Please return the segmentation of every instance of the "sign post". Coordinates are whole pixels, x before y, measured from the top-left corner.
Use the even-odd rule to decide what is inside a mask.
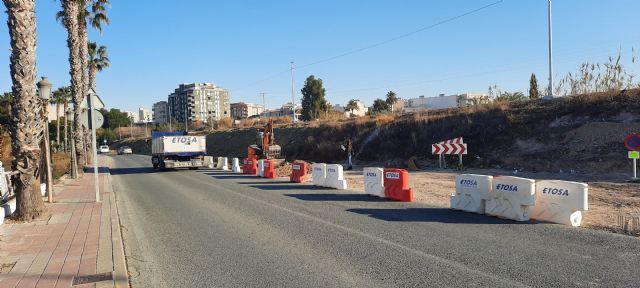
[[[462,155],[467,153],[467,144],[463,142],[462,136],[457,138],[451,139],[444,141],[438,143],[432,144],[432,154],[439,155],[439,164],[440,168],[446,168],[446,163],[444,155],[459,155],[459,167],[462,167]]]
[[[637,161],[640,157],[640,134],[636,133],[626,135],[624,142],[625,147],[629,150],[628,154],[628,158],[633,160],[633,180],[637,180]]]

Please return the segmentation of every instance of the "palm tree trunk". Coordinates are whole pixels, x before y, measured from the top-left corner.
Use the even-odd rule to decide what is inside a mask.
[[[68,124],[68,120],[66,114],[66,112],[68,108],[68,102],[65,98],[63,107],[64,113],[63,112],[64,124],[64,150],[65,152],[68,151],[68,128],[67,130]]]
[[[59,149],[60,145],[60,117],[59,112],[60,104],[58,101],[56,104],[56,144],[58,148],[56,149]]]
[[[92,88],[95,92],[96,88],[96,71],[95,67],[89,67],[89,87]]]
[[[36,21],[34,7],[34,0],[3,0],[7,10],[8,17],[7,21],[11,40],[10,71],[12,79],[12,89],[14,100],[12,107],[11,133],[12,139],[12,152],[14,159],[12,163],[12,169],[19,172],[13,179],[17,201],[16,217],[21,220],[34,220],[44,213],[45,209],[40,192],[40,185],[38,177],[39,163],[42,157],[39,145],[43,138],[43,111],[41,101],[36,95]]]
[[[81,59],[79,35],[78,14],[79,12],[78,1],[74,0],[62,0],[62,6],[65,14],[64,23],[68,34],[67,41],[69,52],[71,87],[72,101],[74,105],[74,116],[73,137],[75,141],[77,160],[78,163],[85,164],[85,150],[83,146],[84,135],[82,131],[82,126],[81,117],[82,109],[80,105],[84,97]]]

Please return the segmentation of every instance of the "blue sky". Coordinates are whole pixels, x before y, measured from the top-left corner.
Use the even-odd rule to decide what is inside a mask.
[[[150,108],[153,103],[164,99],[182,82],[212,82],[231,91],[232,102],[261,102],[260,92],[267,92],[267,106],[271,109],[291,100],[291,79],[288,71],[290,61],[302,66],[402,35],[495,2],[495,0],[441,0],[355,1],[337,0],[315,1],[222,1],[200,0],[169,1],[163,0],[113,0],[109,14],[112,22],[101,34],[91,31],[92,41],[108,46],[112,67],[98,75],[97,89],[107,106],[132,110],[140,106]],[[536,73],[541,86],[547,86],[547,0],[505,0],[487,9],[383,45],[329,61],[296,69],[295,82],[297,103],[304,79],[311,74],[323,79],[329,102],[344,104],[350,99],[360,99],[367,104],[393,90],[402,98],[471,92],[486,92],[489,85],[496,84],[505,90],[527,91],[530,73]],[[554,22],[555,80],[559,79],[585,61],[605,62],[608,55],[617,55],[619,48],[630,63],[632,47],[640,48],[640,0],[554,0]],[[65,29],[55,21],[55,13],[61,8],[58,0],[36,0],[36,13],[38,28],[38,73],[49,77],[55,86],[69,84]],[[10,90],[9,59],[9,39],[6,25],[0,25],[0,67],[6,67],[0,75],[0,84],[6,92]],[[628,69],[638,75],[638,64],[628,63]],[[0,21],[7,23],[4,12]]]

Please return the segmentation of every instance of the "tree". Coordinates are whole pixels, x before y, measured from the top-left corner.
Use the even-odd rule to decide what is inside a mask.
[[[60,105],[63,105],[68,102],[68,99],[70,95],[69,87],[60,87],[52,93],[52,96],[49,103],[56,105],[56,143],[59,147],[60,143],[60,118],[59,111]],[[63,115],[65,119],[66,123],[66,116]],[[62,113],[65,114],[66,109]]]
[[[379,99],[374,100],[371,110],[371,111],[373,114],[380,113],[384,113],[389,112],[390,108],[389,104],[384,100],[377,98]]]
[[[80,106],[84,98],[83,74],[83,70],[81,59],[86,57],[81,57],[81,49],[79,17],[80,4],[84,4],[76,0],[61,0],[63,10],[57,15],[58,20],[62,21],[67,32],[67,46],[69,50],[71,89],[72,101],[74,105],[74,128],[72,133],[75,141],[77,161],[81,166],[86,162],[86,158],[84,146],[84,134],[82,130],[81,115],[82,110]]]
[[[353,111],[355,110],[359,110],[358,101],[359,100],[350,99],[345,108],[346,110],[350,111],[350,114],[353,115]]]
[[[34,220],[44,213],[45,209],[40,192],[40,182],[38,177],[40,164],[42,158],[40,144],[43,138],[43,106],[36,92],[36,21],[34,0],[3,0],[9,17],[7,21],[10,38],[11,51],[10,58],[10,71],[12,82],[12,91],[13,99],[11,123],[12,149],[13,160],[11,169],[19,172],[13,179],[17,202],[16,217],[21,220]]]
[[[394,105],[397,103],[398,99],[398,98],[395,92],[391,91],[390,91],[386,94],[386,98],[385,102],[389,105],[387,106],[390,107],[390,111],[393,112],[394,110]]]
[[[306,121],[308,121],[319,118],[322,113],[327,111],[327,102],[325,99],[325,89],[323,88],[323,84],[322,79],[316,79],[314,75],[310,75],[305,81],[304,87],[301,90],[303,98],[302,99],[302,107],[301,118]]]
[[[530,79],[529,98],[531,99],[535,99],[539,98],[539,92],[538,83],[536,77],[534,73],[533,72]]]
[[[11,114],[11,108],[13,101],[13,97],[12,92],[6,92],[1,95],[0,96],[0,125],[8,125],[10,124]]]
[[[88,46],[88,59],[89,83],[89,87],[96,91],[96,72],[100,72],[105,68],[109,67],[110,63],[106,50],[106,46],[99,46],[99,48],[95,42],[90,42]]]

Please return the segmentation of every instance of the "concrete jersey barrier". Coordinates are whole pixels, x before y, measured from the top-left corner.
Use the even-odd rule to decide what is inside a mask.
[[[264,169],[264,160],[262,159],[257,161],[257,170],[258,176],[263,177]]]
[[[384,193],[386,198],[404,202],[412,202],[414,197],[413,194],[413,189],[409,187],[408,182],[408,172],[403,169],[384,169],[384,185],[385,189]]]
[[[536,203],[532,210],[531,218],[539,220],[572,226],[576,227],[581,225],[582,215],[581,211],[588,210],[588,185],[584,183],[554,180],[544,180],[536,182]]]
[[[535,180],[524,178],[509,176],[499,176],[493,178],[491,193],[491,198],[486,201],[485,214],[518,221],[529,221],[531,214],[531,209],[535,202]]]
[[[237,158],[232,158],[232,172],[237,173],[238,173],[242,172],[241,168],[239,164],[239,159]]]
[[[328,166],[324,163],[314,163],[312,166],[312,181],[313,185],[322,187],[325,186],[326,174],[326,166]]]
[[[343,169],[342,165],[336,164],[326,164],[326,175],[325,182],[324,186],[341,190],[347,189],[347,182],[344,178]]]
[[[224,170],[229,170],[228,165],[228,158],[226,157],[218,157],[217,159],[217,163],[215,168],[217,169]]]
[[[455,177],[456,187],[455,193],[450,196],[450,208],[453,209],[482,214],[484,214],[487,200],[491,199],[491,193],[493,177],[491,176],[471,174],[460,174]]]
[[[263,169],[264,169],[262,177],[265,178],[269,178],[271,179],[276,178],[275,168],[274,165],[274,161],[272,160],[264,160],[263,163]]]
[[[292,166],[292,171],[290,177],[290,182],[297,183],[303,183],[308,181],[307,168],[307,163],[303,161],[295,161],[291,164]]]
[[[384,179],[383,174],[385,169],[374,167],[365,167],[363,170],[365,190],[365,193],[371,195],[384,198],[385,196]]]
[[[208,168],[214,168],[214,165],[213,156],[204,156],[203,161],[203,165]]]

